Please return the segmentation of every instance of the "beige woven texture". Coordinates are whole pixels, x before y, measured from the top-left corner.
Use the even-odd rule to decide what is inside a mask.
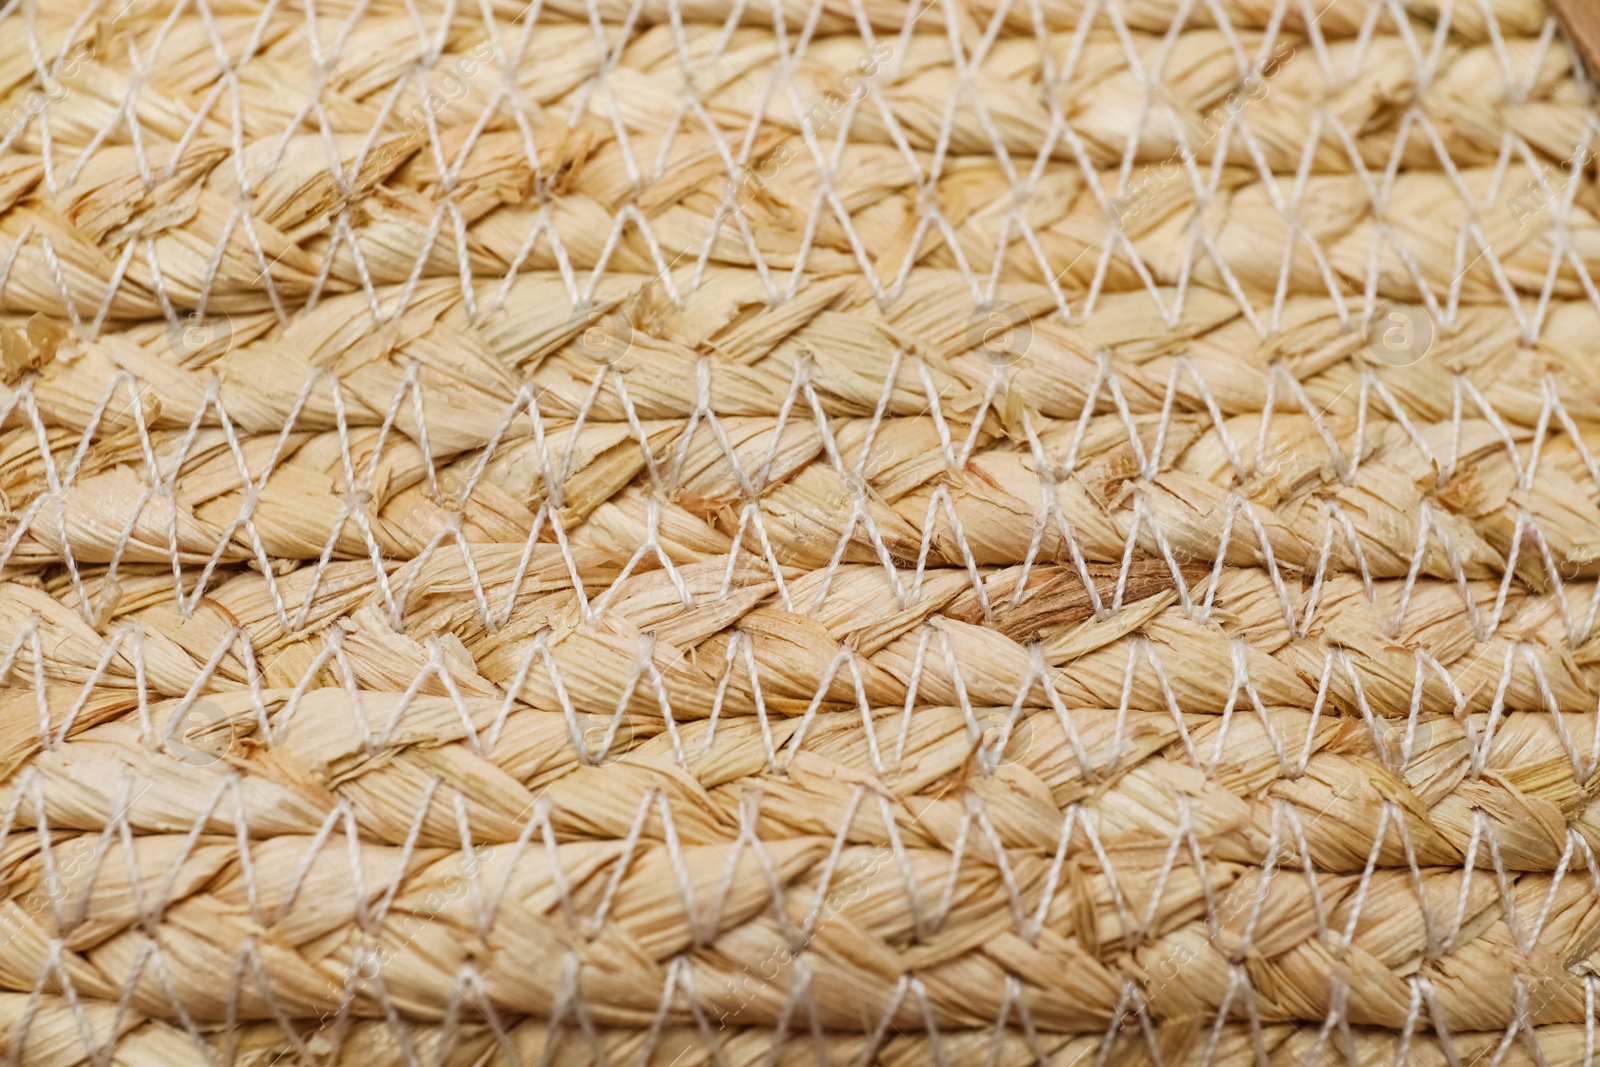
[[[1600,983],[1600,466],[1600,230],[1592,91],[1557,22],[1538,0],[344,0],[9,0],[0,14],[0,1059],[43,1067],[343,1067],[920,1065],[1593,1064]]]

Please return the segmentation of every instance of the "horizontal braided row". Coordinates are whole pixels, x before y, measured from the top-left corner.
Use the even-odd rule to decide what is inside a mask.
[[[481,417],[496,398],[483,393],[406,418],[422,449],[384,427],[358,431],[347,427],[348,395],[375,411],[386,396],[406,410],[407,372],[357,371],[354,397],[343,386],[324,395],[338,429],[317,433],[311,392],[279,402],[305,431],[239,436],[231,411],[220,427],[148,432],[124,404],[120,430],[107,415],[119,392],[84,388],[113,369],[79,359],[53,385],[34,384],[13,404],[3,467],[16,492],[7,551],[18,564],[57,560],[198,563],[422,553],[459,521],[468,540],[519,541],[567,526],[571,545],[625,561],[642,540],[682,562],[724,554],[735,544],[780,566],[820,567],[831,560],[918,559],[941,565],[1009,563],[1024,558],[1122,560],[1135,540],[1145,553],[1194,562],[1262,563],[1400,577],[1416,572],[1461,579],[1519,569],[1542,585],[1594,570],[1600,482],[1587,442],[1546,381],[1533,436],[1523,444],[1474,385],[1457,382],[1454,420],[1418,423],[1396,406],[1385,419],[1363,377],[1355,410],[1221,417],[1203,378],[1193,413],[1143,416],[1129,409],[1118,377],[1094,380],[1075,417],[1050,417],[996,387],[946,374],[943,384],[886,345],[876,356],[901,379],[878,389],[876,416],[823,420],[819,391],[846,398],[862,380],[841,363],[834,383],[809,362],[765,383],[774,417],[711,416],[714,373],[687,360],[700,400],[691,419],[656,418],[613,378],[620,423],[593,416],[607,377],[570,390],[574,423],[545,425],[546,389],[537,409],[518,405],[510,385],[498,429]],[[168,400],[190,377],[193,424],[209,409],[200,374],[180,372],[144,401],[152,412],[184,409]],[[39,448],[50,433],[35,411],[102,433],[99,443],[58,432],[48,465]],[[452,462],[430,469],[430,454],[474,446]],[[796,358],[829,350],[789,339]],[[1086,415],[1108,392],[1120,410]],[[1482,419],[1462,419],[1463,398],[1486,413]],[[1175,364],[1164,404],[1172,404],[1182,368]],[[422,393],[453,390],[422,374]],[[857,336],[872,324],[847,318]]]
[[[1439,141],[1409,143],[1403,161],[1408,170],[1495,165],[1501,138],[1512,131],[1556,160],[1569,155],[1586,120],[1568,50],[1540,42],[1544,16],[1494,40],[1471,39],[1471,15],[1452,9],[1440,50],[1420,57],[1405,34],[1432,35],[1440,23],[1378,13],[1385,31],[1351,40],[1337,33],[1339,18],[1306,26],[1286,17],[1274,27],[1207,28],[1198,19],[1160,51],[1172,28],[1102,27],[999,27],[994,41],[959,40],[938,32],[938,4],[926,6],[913,33],[860,34],[858,27],[777,35],[752,24],[732,30],[637,19],[623,48],[616,28],[542,18],[485,22],[482,9],[457,8],[448,28],[435,4],[431,34],[416,33],[415,13],[372,5],[320,55],[307,48],[305,14],[258,5],[209,20],[193,6],[175,16],[155,4],[135,4],[88,19],[70,8],[40,11],[35,23],[44,71],[60,77],[51,140],[58,167],[105,141],[107,162],[81,163],[63,191],[74,206],[138,156],[151,173],[171,165],[170,148],[184,149],[164,192],[187,196],[185,215],[226,215],[243,203],[258,220],[289,236],[319,206],[312,181],[328,182],[329,144],[308,130],[285,134],[272,80],[324,76],[327,133],[350,140],[347,168],[365,135],[401,139],[403,156],[384,153],[379,165],[393,167],[436,136],[458,149],[482,113],[490,115],[479,136],[511,133],[517,157],[528,140],[560,140],[561,125],[582,118],[597,149],[609,146],[621,185],[659,181],[674,163],[692,160],[714,177],[744,148],[736,139],[756,124],[778,133],[802,131],[806,109],[830,91],[860,92],[842,76],[860,73],[879,90],[851,121],[850,142],[977,156],[999,149],[1023,158],[1087,159],[1114,170],[1128,147],[1143,161],[1160,161],[1179,150],[1169,113],[1202,119],[1229,97],[1252,70],[1283,91],[1249,95],[1249,113],[1272,170],[1293,172],[1318,110],[1360,135],[1346,144],[1326,126],[1318,169],[1383,168],[1418,115],[1435,124]],[[142,145],[105,137],[106,104],[118,101],[138,72]],[[13,197],[30,192],[28,167],[41,167],[44,133],[37,122],[14,130]],[[625,190],[531,152],[510,165],[544,164],[545,176],[591,195]],[[670,129],[673,149],[717,129],[732,143],[657,160]],[[234,118],[215,85],[241,95],[244,151],[231,160]],[[8,105],[25,104],[35,65],[13,62]],[[1190,138],[1200,159],[1209,161],[1220,122]],[[1324,3],[1323,11],[1373,21],[1364,4]],[[226,172],[196,202],[188,187],[215,168]],[[195,62],[201,49],[225,52],[237,70]],[[1508,72],[1497,49],[1517,50],[1527,70]],[[1077,138],[1050,135],[1060,117],[1069,117]],[[680,101],[692,89],[699,107],[688,120]],[[98,237],[103,217],[91,210],[84,230]],[[1417,114],[1386,106],[1385,96],[1405,98]],[[1144,116],[1130,108],[1148,93],[1156,105]],[[109,209],[127,218],[143,206],[135,201]],[[582,90],[597,78],[606,84],[595,101]],[[352,173],[366,195],[378,176]],[[675,176],[666,182],[684,196],[693,187]],[[451,189],[470,203],[475,182]],[[502,83],[515,103],[497,108]],[[142,48],[117,47],[124,34]]]
[[[145,737],[135,712],[109,719],[115,701],[95,698],[76,718],[71,741],[31,753],[20,737],[37,726],[33,701],[8,696],[0,710],[16,739],[7,754],[12,781],[0,794],[16,825],[95,831],[122,820],[138,832],[241,831],[255,837],[315,833],[345,804],[366,840],[449,845],[469,826],[475,841],[512,842],[548,807],[555,833],[572,838],[621,839],[632,834],[657,795],[671,804],[678,838],[698,844],[732,840],[746,823],[763,841],[833,831],[858,844],[909,843],[958,851],[969,832],[969,794],[988,805],[988,822],[1003,847],[1049,855],[1063,839],[1062,811],[1081,809],[1072,840],[1149,858],[1188,832],[1209,855],[1240,862],[1261,861],[1277,820],[1291,813],[1302,822],[1309,859],[1324,870],[1351,871],[1366,865],[1461,865],[1549,872],[1600,847],[1600,807],[1591,784],[1574,781],[1567,745],[1594,738],[1595,715],[1515,713],[1495,719],[1422,718],[1410,727],[1410,760],[1401,771],[1409,724],[1317,717],[1294,712],[1235,712],[1232,718],[1078,711],[1065,718],[1001,708],[920,707],[908,717],[893,709],[771,720],[745,715],[665,726],[636,718],[520,711],[506,715],[498,702],[362,693],[359,714],[341,690],[316,690],[287,713],[289,695],[262,693],[278,741],[264,745],[244,693],[202,701],[200,718],[171,720],[180,702],[153,703]],[[52,726],[65,717],[69,695],[51,689]],[[1479,771],[1468,739],[1491,727]]]
[[[58,986],[169,1018],[316,1018],[342,1010],[370,1018],[384,1013],[372,967],[381,966],[383,993],[406,1018],[442,1021],[460,970],[475,966],[496,1013],[554,1016],[569,982],[600,1024],[650,1026],[672,970],[687,966],[700,1010],[770,1027],[792,1012],[797,987],[808,995],[799,1017],[827,1028],[871,1032],[886,1011],[897,1030],[917,1027],[924,1012],[939,1028],[992,1025],[1015,985],[1033,1023],[1050,1032],[1097,1033],[1116,1021],[1126,982],[1134,983],[1156,1018],[1227,1015],[1237,977],[1252,985],[1254,1010],[1263,1020],[1321,1020],[1337,1007],[1350,1023],[1401,1028],[1410,1009],[1412,975],[1432,986],[1434,1016],[1453,1030],[1585,1020],[1586,982],[1573,968],[1593,964],[1600,919],[1592,877],[1436,869],[1305,874],[1291,858],[1265,870],[1210,856],[1201,868],[1183,860],[1118,878],[1090,851],[1010,855],[1007,864],[952,863],[945,851],[842,845],[826,836],[699,845],[671,839],[402,848],[291,834],[251,842],[246,854],[233,836],[113,834],[79,836],[12,831],[5,840],[8,897],[0,906],[0,986],[26,993],[55,969]],[[915,975],[928,1002],[894,1004],[896,986]],[[148,964],[152,943],[167,962],[166,974]],[[673,1005],[675,1021],[693,1022],[693,1007]],[[1139,919],[1140,937],[1117,936]]]
[[[501,1053],[505,1062],[570,1067],[663,1063],[679,1067],[909,1067],[913,1064],[982,1062],[1004,1067],[1072,1067],[1100,1056],[1103,1037],[1023,1032],[1013,1014],[1011,1029],[926,1031],[924,1025],[866,1035],[737,1025],[708,1015],[701,1026],[664,1025],[658,1030],[573,1025],[584,1016],[581,1001],[570,1010],[566,1030],[533,1018],[503,1025],[463,1020],[449,1028],[363,1019],[306,1030],[246,1021],[226,1032],[196,1026],[192,1030],[106,1005],[46,994],[33,1004],[19,994],[0,994],[0,1042],[23,1046],[29,1067],[77,1067],[93,1063],[93,1052],[115,1045],[119,1062],[184,1067],[208,1067],[234,1053],[238,1063],[255,1067],[408,1067],[419,1062],[444,1067],[476,1067]],[[1516,1031],[1440,1032],[1432,1028],[1423,1000],[1418,1023],[1405,1035],[1372,1027],[1307,1028],[1291,1024],[1210,1024],[1194,1019],[1141,1029],[1136,1026],[1104,1043],[1115,1063],[1187,1067],[1208,1062],[1250,1062],[1293,1067],[1328,1056],[1345,1056],[1359,1063],[1391,1063],[1401,1056],[1417,1067],[1436,1067],[1493,1060],[1508,1067],[1569,1067],[1583,1062],[1594,1041],[1594,1026],[1556,1024]],[[470,1005],[474,990],[466,988],[461,998]]]
[[[367,309],[379,302],[371,287],[405,285],[414,275],[462,288],[463,260],[489,280],[533,270],[585,272],[562,280],[568,292],[606,293],[613,273],[675,271],[660,288],[686,287],[702,258],[714,269],[764,268],[763,299],[792,287],[787,273],[799,263],[827,275],[853,267],[859,241],[875,250],[874,273],[902,291],[911,268],[937,271],[946,286],[970,298],[972,275],[1051,286],[1050,306],[1137,292],[1149,304],[1145,284],[1170,287],[1192,278],[1221,290],[1235,281],[1260,305],[1272,303],[1287,249],[1292,252],[1284,293],[1291,299],[1325,298],[1331,282],[1355,306],[1370,276],[1380,299],[1422,302],[1421,285],[1499,307],[1506,288],[1586,302],[1585,277],[1600,267],[1600,241],[1585,197],[1561,221],[1576,233],[1557,235],[1554,205],[1568,176],[1544,177],[1541,169],[1573,154],[1571,142],[1510,166],[1468,168],[1453,178],[1412,171],[1390,193],[1406,224],[1396,232],[1366,213],[1372,179],[1363,175],[1317,175],[1298,184],[1280,170],[1273,185],[1242,168],[1226,172],[1214,190],[1206,160],[1180,166],[1164,151],[1121,181],[1114,167],[1087,184],[1072,161],[1047,165],[1019,212],[1033,233],[1030,244],[1002,211],[962,213],[946,238],[925,236],[906,202],[1009,198],[1007,169],[993,157],[942,179],[926,194],[892,146],[858,146],[840,153],[839,168],[878,179],[838,209],[848,222],[817,216],[818,163],[803,157],[817,145],[795,133],[774,147],[742,183],[760,183],[759,196],[739,201],[738,226],[724,214],[740,184],[706,173],[691,202],[657,207],[648,230],[610,228],[616,207],[573,193],[532,208],[516,186],[534,184],[534,168],[502,177],[506,155],[523,153],[522,138],[514,132],[481,136],[466,161],[492,173],[453,179],[489,188],[454,213],[435,207],[429,195],[441,182],[436,172],[409,178],[425,187],[370,211],[357,228],[337,219],[312,219],[284,235],[255,220],[249,233],[228,213],[205,212],[184,229],[98,247],[60,225],[62,214],[93,211],[95,204],[18,207],[0,219],[0,260],[9,265],[0,304],[6,311],[94,319],[159,318],[168,307],[185,316],[199,306],[240,316],[244,327],[314,295],[351,294]],[[1170,246],[1192,219],[1202,219],[1228,274],[1208,259],[1196,264]],[[479,281],[466,290],[475,314],[489,314],[511,299],[500,282]],[[127,174],[94,192],[122,210],[139,168],[125,151]],[[1329,206],[1300,225],[1281,213],[1300,199]],[[1488,236],[1462,253],[1453,235],[1482,220]],[[704,169],[724,166],[710,143],[696,152]],[[1560,253],[1562,239],[1574,240],[1583,275]],[[1130,243],[1112,248],[1108,209]],[[316,235],[298,246],[290,236],[309,224]],[[327,184],[326,160],[319,162],[318,183]],[[1292,175],[1294,158],[1277,161]]]
[[[1118,414],[1109,414],[1089,433],[1103,444],[1051,487],[1026,442],[997,441],[953,471],[939,448],[948,431],[936,417],[834,423],[833,430],[849,443],[835,466],[814,423],[780,427],[771,419],[728,419],[721,429],[738,440],[739,467],[755,468],[775,452],[773,478],[758,495],[741,486],[714,430],[673,422],[640,424],[649,453],[625,424],[592,423],[543,445],[533,433],[505,438],[486,463],[481,452],[429,475],[415,446],[352,434],[351,452],[362,460],[379,455],[378,497],[345,492],[347,468],[338,433],[307,435],[289,455],[278,434],[239,441],[244,455],[276,459],[270,471],[245,473],[225,430],[156,435],[157,463],[169,473],[173,446],[197,452],[175,482],[139,476],[142,457],[111,445],[68,488],[28,501],[26,532],[12,527],[19,566],[72,557],[84,563],[239,562],[264,555],[280,559],[363,558],[373,549],[401,559],[421,553],[458,520],[467,541],[522,543],[559,519],[574,550],[621,566],[656,526],[666,554],[684,563],[725,555],[734,546],[785,567],[822,568],[848,533],[848,563],[890,557],[942,566],[1008,564],[1028,557],[1120,562],[1132,539],[1151,557],[1175,552],[1182,563],[1266,564],[1269,558],[1296,570],[1362,571],[1381,578],[1405,578],[1420,552],[1422,573],[1441,578],[1498,576],[1520,560],[1543,583],[1595,573],[1600,566],[1600,491],[1588,479],[1584,455],[1564,437],[1547,441],[1531,484],[1489,421],[1464,424],[1477,439],[1472,470],[1441,492],[1414,472],[1427,461],[1398,423],[1367,419],[1363,481],[1344,480],[1312,418],[1290,414],[1272,419],[1275,451],[1237,486],[1226,448],[1257,436],[1260,418],[1232,419],[1223,439],[1205,414],[1172,420],[1164,437],[1177,459],[1149,481],[1141,476],[1139,450]],[[1049,424],[1038,439],[1051,454],[1068,450],[1079,423]],[[665,501],[637,485],[671,464],[679,483]],[[552,499],[546,470],[572,467],[559,495]],[[864,466],[878,468],[870,482],[853,476]],[[1449,425],[1427,428],[1448,441]]]
[[[1350,453],[1354,426],[1342,423],[1362,405],[1380,420],[1407,419],[1418,427],[1489,419],[1520,445],[1547,420],[1550,433],[1600,421],[1600,403],[1584,388],[1599,374],[1589,342],[1600,323],[1600,311],[1588,301],[1552,300],[1534,344],[1522,344],[1517,316],[1501,304],[1462,307],[1459,332],[1437,329],[1426,359],[1396,367],[1376,359],[1351,307],[1344,311],[1325,295],[1288,301],[1277,333],[1263,339],[1231,298],[1202,288],[1189,291],[1178,321],[1166,323],[1143,293],[1107,293],[1091,318],[1062,323],[1046,315],[1052,300],[1044,285],[1023,283],[1002,288],[1033,321],[1011,324],[1026,338],[991,356],[971,324],[986,306],[947,276],[923,267],[911,272],[901,299],[882,310],[859,279],[814,280],[792,299],[769,305],[756,271],[717,268],[678,311],[651,275],[608,273],[591,305],[575,304],[558,273],[521,273],[509,286],[504,308],[471,320],[459,286],[443,280],[420,281],[404,314],[375,333],[371,307],[360,295],[333,296],[284,328],[267,315],[235,316],[193,346],[159,319],[89,341],[56,336],[10,366],[0,391],[7,428],[26,426],[35,407],[45,427],[121,435],[142,424],[157,431],[221,425],[218,405],[243,434],[295,430],[417,425],[407,383],[421,384],[430,450],[442,456],[487,445],[503,416],[532,417],[513,407],[524,385],[553,433],[578,421],[683,420],[700,409],[721,416],[774,417],[790,406],[795,423],[811,421],[813,403],[830,417],[915,416],[946,407],[949,421],[970,422],[986,392],[1014,434],[1021,408],[1047,419],[1077,419],[1093,399],[1097,414],[1174,415],[1330,412],[1342,422],[1335,440]],[[592,324],[620,331],[617,352],[597,353],[580,336]],[[473,297],[480,308],[494,302],[500,283],[479,282]],[[384,287],[379,311],[396,311],[404,290]],[[1565,419],[1553,418],[1546,376],[1554,377]],[[26,370],[38,371],[23,401],[17,386]],[[1442,460],[1453,455],[1449,441],[1429,441]],[[1467,455],[1484,447],[1471,437],[1458,446]],[[49,447],[70,449],[77,439],[56,438]],[[627,372],[621,389],[606,365]],[[515,420],[506,430],[526,435],[528,424]],[[1013,365],[997,376],[996,360]]]
[[[319,27],[241,10],[221,19],[145,6],[96,20],[66,9],[33,25],[45,63],[14,65],[0,197],[0,307],[85,322],[169,316],[196,308],[277,315],[326,293],[354,293],[375,306],[373,287],[448,277],[468,293],[470,276],[577,270],[663,273],[667,289],[697,288],[707,263],[760,267],[766,298],[799,284],[801,269],[823,275],[867,269],[879,294],[920,262],[964,288],[992,272],[1077,293],[1197,283],[1221,294],[1242,285],[1261,301],[1325,292],[1419,300],[1422,287],[1498,304],[1514,289],[1585,299],[1597,227],[1577,181],[1591,136],[1566,49],[1550,48],[1544,20],[1509,19],[1531,37],[1446,41],[1424,61],[1413,38],[1436,32],[1425,21],[1345,39],[1279,19],[1276,37],[1197,26],[1182,34],[1068,30],[965,41],[961,58],[943,32],[890,35],[686,31],[677,19],[638,30],[625,49],[584,23],[536,18],[488,27],[476,13],[425,36],[410,12],[367,13],[319,55],[305,45]],[[275,98],[282,83],[322,86],[321,130],[297,130]],[[137,136],[106,136],[127,123],[124,96],[136,95]],[[52,100],[49,130],[40,120],[40,78]],[[1182,239],[1191,223],[1205,230],[1205,249]],[[1359,4],[1323,4],[1362,23]],[[1507,68],[1509,48],[1529,70]],[[144,47],[113,47],[126,34]],[[794,269],[792,283],[765,275]]]
[[[300,618],[309,592],[317,596],[304,628],[284,628],[267,579],[249,571],[220,584],[184,614],[172,601],[172,575],[147,574],[118,587],[117,613],[100,631],[83,619],[64,578],[59,601],[31,582],[8,583],[0,607],[0,644],[18,681],[63,683],[173,697],[254,687],[347,687],[498,698],[507,694],[543,710],[705,718],[718,712],[798,715],[813,707],[983,704],[1217,714],[1233,703],[1312,709],[1329,699],[1342,713],[1404,719],[1412,704],[1425,714],[1517,710],[1582,713],[1594,710],[1600,686],[1591,662],[1571,655],[1561,600],[1521,594],[1505,597],[1494,634],[1478,628],[1496,616],[1499,582],[1382,581],[1368,588],[1355,576],[1328,577],[1317,589],[1280,587],[1261,569],[1223,568],[1216,578],[1194,576],[1186,609],[1162,560],[1095,568],[1092,592],[1070,565],[1036,565],[1016,598],[1021,568],[979,571],[928,569],[914,598],[902,604],[882,567],[848,563],[789,581],[786,606],[774,575],[750,563],[731,572],[722,560],[613,576],[587,571],[605,588],[591,602],[599,617],[586,620],[560,552],[542,545],[525,568],[521,546],[479,546],[465,555],[452,546],[390,575],[389,585],[404,614],[391,616],[365,562],[329,565],[319,579],[306,567],[275,583],[289,618]],[[1582,620],[1593,603],[1583,590],[1568,590],[1566,610]],[[504,613],[509,587],[520,578],[522,596]],[[93,578],[83,589],[92,602],[107,590]],[[491,609],[486,619],[475,576]]]
[[[1033,33],[1037,19],[1053,30],[1074,28],[1090,15],[1102,25],[1110,23],[1105,7],[1072,0],[1041,0],[1005,5],[979,0],[951,7],[941,3],[916,5],[899,0],[876,0],[872,4],[842,0],[818,6],[805,0],[739,5],[723,0],[698,0],[669,4],[654,0],[543,0],[536,11],[539,20],[559,23],[597,21],[610,28],[625,23],[649,26],[674,23],[674,10],[679,21],[721,27],[734,15],[740,27],[772,29],[777,11],[793,36],[813,19],[820,31],[855,31],[863,21],[877,29],[898,33],[910,18],[918,30],[942,36],[952,23],[964,39],[986,27],[999,8],[1005,34]],[[1115,11],[1123,24],[1136,31],[1165,33],[1183,16],[1185,26],[1261,29],[1279,19],[1284,27],[1302,33],[1310,24],[1328,38],[1355,36],[1366,23],[1382,18],[1379,34],[1395,33],[1387,12],[1394,10],[1431,24],[1447,15],[1452,36],[1473,41],[1485,40],[1492,24],[1502,35],[1536,35],[1552,15],[1547,5],[1536,0],[1489,0],[1463,8],[1413,0],[1392,6],[1382,0],[1346,0],[1309,7],[1297,0],[1278,5],[1242,0],[1224,0],[1191,8],[1178,0],[1149,0]],[[388,18],[412,10],[433,27],[447,14],[476,22],[483,11],[506,23],[527,15],[529,8],[516,0],[492,0],[464,11],[433,0],[404,5],[403,0],[371,0],[363,5],[339,0],[317,9],[320,18],[339,26],[357,10]],[[124,9],[122,19],[150,18],[169,9],[161,0],[136,0]],[[262,0],[234,0],[226,6],[226,15],[258,19],[266,5]],[[290,8],[275,13],[304,27],[300,10]],[[60,9],[38,11],[41,22],[61,18]],[[411,29],[397,43],[408,46],[416,30]]]

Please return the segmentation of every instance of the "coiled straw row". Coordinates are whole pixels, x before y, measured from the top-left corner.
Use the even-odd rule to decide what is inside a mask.
[[[623,2],[15,4],[0,18],[0,1055],[32,1065],[933,1064],[1592,1063],[1600,982],[1600,658],[1593,653],[1600,600],[1600,294],[1589,80],[1540,2]]]

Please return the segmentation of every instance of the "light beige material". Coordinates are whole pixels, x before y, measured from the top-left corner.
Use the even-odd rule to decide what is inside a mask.
[[[357,1020],[339,1031],[331,1027],[291,1038],[273,1024],[245,1023],[229,1034],[211,1031],[197,1043],[176,1027],[129,1012],[115,1027],[113,1007],[93,1008],[87,1018],[98,1029],[95,1050],[112,1045],[130,1062],[200,1067],[235,1050],[237,1062],[251,1065],[329,1063],[342,1067],[392,1067],[417,1061],[464,1067],[500,1055],[511,1062],[575,1064],[637,1062],[651,1039],[666,1062],[703,1067],[720,1064],[754,1067],[772,1062],[794,1067],[821,1062],[900,1066],[946,1059],[950,1062],[989,1062],[1018,1067],[1039,1062],[1065,1067],[1098,1055],[1100,1038],[1007,1032],[955,1031],[932,1035],[919,1027],[877,1038],[845,1033],[778,1032],[765,1027],[668,1026],[655,1033],[638,1028],[576,1027],[554,1032],[543,1021],[527,1020],[498,1032],[483,1023],[461,1023],[449,1028]],[[1200,1064],[1206,1057],[1253,1062],[1259,1057],[1272,1064],[1299,1064],[1319,1056],[1341,1058],[1352,1048],[1369,1062],[1390,1062],[1403,1053],[1425,1067],[1444,1067],[1452,1054],[1465,1062],[1480,1062],[1499,1054],[1504,1065],[1527,1067],[1541,1062],[1524,1036],[1502,1047],[1501,1034],[1454,1034],[1448,1042],[1422,1029],[1403,1035],[1364,1026],[1324,1032],[1314,1029],[1267,1024],[1253,1036],[1249,1027],[1230,1023],[1214,1030],[1194,1024],[1169,1024],[1118,1036],[1113,1055],[1180,1065]],[[80,1048],[81,1020],[60,996],[46,996],[35,1011],[41,1041],[61,1049]],[[1534,1030],[1545,1063],[1583,1063],[1588,1036],[1582,1027],[1556,1025]],[[7,997],[0,1009],[8,1033],[26,1006],[21,995]],[[68,1055],[53,1063],[89,1063]]]
[[[303,3],[71,0],[0,14],[0,1058],[40,1067],[637,1065],[1592,1065],[1600,975],[1600,287],[1590,85],[1538,0],[778,2]]]

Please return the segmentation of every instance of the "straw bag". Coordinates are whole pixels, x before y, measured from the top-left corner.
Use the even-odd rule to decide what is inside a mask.
[[[0,1053],[8,1064],[340,1067],[1261,1064],[1590,1064],[1600,963],[1600,644],[1600,242],[1591,87],[1555,17],[1532,0],[311,0],[13,0],[0,11]]]

